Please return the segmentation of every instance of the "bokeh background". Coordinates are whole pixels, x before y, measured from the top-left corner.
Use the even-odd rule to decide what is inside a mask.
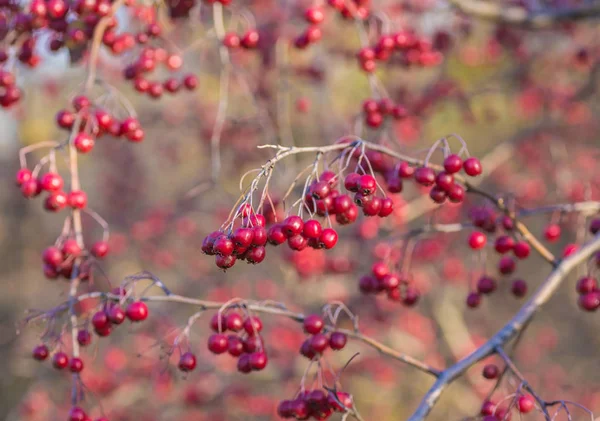
[[[175,292],[204,299],[274,299],[297,311],[316,311],[327,302],[342,300],[358,315],[362,332],[440,368],[473,350],[507,321],[523,302],[509,293],[512,279],[524,278],[533,290],[551,270],[537,255],[519,264],[516,274],[504,278],[497,274],[498,258],[491,249],[484,256],[486,270],[499,278],[499,290],[474,311],[464,305],[473,278],[482,268],[466,245],[466,233],[427,237],[417,243],[410,273],[424,295],[415,308],[358,293],[358,281],[385,247],[401,247],[396,240],[402,232],[431,221],[467,221],[470,207],[485,204],[479,199],[433,209],[426,195],[410,182],[397,198],[397,211],[383,222],[360,217],[358,224],[341,228],[340,245],[330,252],[309,250],[294,254],[270,247],[265,262],[256,266],[239,264],[224,274],[199,250],[203,237],[220,226],[238,197],[240,175],[265,163],[273,151],[256,149],[261,144],[325,145],[355,131],[363,100],[372,97],[369,82],[353,57],[360,45],[355,26],[331,15],[324,27],[323,42],[299,52],[283,41],[262,47],[257,53],[235,52],[226,123],[221,142],[221,171],[217,185],[208,185],[211,169],[210,140],[219,99],[219,63],[216,45],[211,41],[184,56],[186,69],[200,75],[200,90],[154,101],[139,96],[118,77],[127,57],[115,61],[102,53],[102,73],[134,104],[147,136],[140,145],[109,138],[99,139],[93,153],[80,158],[82,184],[90,199],[90,206],[111,224],[111,253],[84,290],[107,290],[141,269],[152,272]],[[491,164],[482,187],[491,192],[500,192],[524,207],[600,198],[596,81],[598,25],[592,21],[537,31],[510,28],[455,14],[445,5],[412,2],[402,5],[383,4],[395,25],[409,24],[433,40],[442,32],[450,36],[442,64],[432,68],[408,68],[390,63],[375,73],[393,100],[410,110],[407,119],[385,122],[395,137],[364,128],[363,137],[421,157],[435,140],[455,132],[467,141],[470,153]],[[266,345],[271,362],[265,371],[245,376],[236,372],[234,358],[210,355],[205,346],[210,315],[200,319],[191,331],[190,346],[199,357],[199,368],[186,376],[176,370],[177,353],[168,358],[168,341],[194,311],[189,306],[151,303],[148,323],[124,326],[108,338],[96,338],[85,352],[87,404],[97,414],[102,407],[112,420],[274,420],[277,401],[294,397],[307,363],[297,352],[304,335],[294,322],[264,316]],[[5,188],[0,189],[0,258],[2,273],[0,316],[0,418],[8,420],[63,420],[69,405],[70,376],[31,360],[31,350],[45,326],[23,324],[28,309],[50,309],[67,299],[67,282],[46,280],[41,270],[41,251],[61,233],[62,216],[44,212],[39,200],[24,200],[13,185],[20,147],[66,135],[54,126],[54,115],[76,94],[86,74],[81,65],[68,68],[66,56],[47,60],[42,68],[18,75],[26,96],[18,108],[0,113],[0,172]],[[600,412],[598,315],[579,310],[574,283],[587,269],[582,267],[563,286],[526,332],[515,352],[515,361],[535,389],[548,400],[569,399]],[[398,420],[410,415],[432,379],[353,342],[342,352],[328,354],[327,360],[336,371],[359,351],[340,379],[366,420]],[[482,378],[479,364],[445,394],[431,418],[437,421],[477,416],[482,400],[494,383]],[[527,219],[533,233],[540,236],[551,221],[564,227],[560,240],[548,246],[559,255],[567,244],[584,241],[586,220],[575,215],[543,215]],[[280,21],[283,5],[264,1],[250,4],[263,38],[290,35],[301,23]],[[270,191],[281,196],[299,170],[315,158],[308,155],[281,161]],[[202,25],[182,24],[170,28],[169,37],[181,46],[210,33],[210,17],[203,17]],[[507,380],[495,396],[498,401],[514,392],[518,384]],[[101,235],[97,225],[85,220],[86,242]],[[587,413],[575,410],[573,419],[586,419]]]

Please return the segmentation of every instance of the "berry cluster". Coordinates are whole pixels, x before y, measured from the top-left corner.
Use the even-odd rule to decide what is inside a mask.
[[[373,264],[371,270],[371,275],[366,275],[360,278],[359,283],[359,288],[362,293],[367,294],[373,294],[386,293],[389,299],[393,301],[401,301],[404,305],[409,306],[415,305],[420,297],[419,290],[414,286],[410,284],[410,280],[406,277],[391,271],[385,262],[380,261]]]
[[[576,289],[579,294],[579,298],[578,302],[580,307],[586,311],[596,311],[600,306],[600,289],[596,278],[591,276],[586,276],[579,279],[576,286]]]
[[[22,95],[21,91],[16,85],[16,79],[12,73],[6,70],[0,69],[0,107],[7,108],[19,101]],[[2,61],[0,56],[0,58],[0,64]]]
[[[397,120],[405,118],[408,114],[407,109],[402,105],[396,104],[389,98],[384,98],[379,101],[375,99],[368,99],[363,102],[362,107],[365,118],[365,124],[372,128],[378,128],[383,124],[385,117],[389,116]]]
[[[258,45],[260,37],[259,32],[254,29],[250,29],[245,32],[242,36],[232,32],[226,33],[223,38],[222,42],[224,46],[230,49],[236,49],[241,47],[247,50],[255,49]]]
[[[148,309],[146,304],[141,301],[135,301],[128,304],[124,311],[119,304],[106,304],[103,309],[96,312],[92,317],[91,322],[95,332],[98,336],[103,337],[109,336],[111,333],[113,328],[123,323],[126,318],[133,322],[140,322],[145,320],[148,316]]]
[[[322,8],[317,6],[313,6],[305,10],[304,17],[305,21],[311,26],[305,29],[303,33],[295,38],[294,43],[295,47],[299,49],[303,49],[309,46],[310,44],[318,42],[322,37],[322,33],[320,25],[325,19],[325,14]]]
[[[160,63],[166,68],[168,72],[175,72],[181,69],[183,65],[183,60],[180,55],[174,54],[169,54],[166,49],[147,46],[141,50],[135,62],[129,65],[124,69],[123,74],[125,80],[130,80],[134,88],[137,92],[147,94],[150,98],[157,99],[161,97],[165,91],[170,94],[175,94],[180,91],[182,87],[189,91],[195,90],[198,85],[198,78],[193,74],[186,74],[179,78],[173,77],[168,77],[163,81],[150,81],[147,77],[156,70]],[[160,34],[160,28],[155,25],[150,25],[146,33],[151,34]],[[152,31],[156,26],[157,30]]]
[[[347,190],[354,193],[354,203],[362,208],[365,216],[371,216],[388,217],[393,211],[393,202],[391,198],[387,197],[380,198],[374,195],[377,189],[377,182],[374,176],[367,174],[349,173],[344,180],[344,185]]]
[[[302,390],[294,400],[282,400],[278,406],[278,415],[283,418],[288,419],[306,420],[312,418],[316,420],[327,420],[335,412],[346,412],[354,407],[352,397],[349,393],[339,391],[335,392],[332,391],[328,392],[322,389],[315,389],[311,390]]]
[[[317,315],[309,315],[304,319],[303,324],[304,331],[311,336],[304,341],[300,348],[300,354],[312,361],[315,357],[319,358],[326,349],[330,348],[335,351],[343,349],[347,342],[347,336],[341,332],[333,332],[329,335],[323,332],[325,325],[324,319]]]
[[[96,139],[106,135],[117,137],[123,137],[130,141],[136,143],[142,141],[144,137],[144,132],[137,118],[130,117],[120,120],[107,111],[99,107],[95,106],[87,96],[81,95],[75,97],[72,102],[75,112],[70,111],[65,109],[58,112],[56,116],[56,122],[59,127],[66,130],[73,130],[75,125],[79,120],[79,126],[74,128],[78,131],[73,141],[75,146],[80,153],[88,153],[93,149]]]
[[[213,353],[219,355],[227,352],[230,355],[238,359],[237,368],[240,373],[249,373],[252,371],[262,371],[267,365],[268,359],[263,343],[263,339],[260,333],[263,328],[262,320],[256,316],[243,316],[236,312],[230,312],[226,314],[220,313],[215,314],[211,319],[210,326],[215,333],[208,338],[208,349]],[[226,336],[227,330],[233,333]]]
[[[100,240],[94,243],[89,251],[82,249],[76,240],[72,238],[63,239],[59,237],[59,242],[58,246],[51,246],[46,248],[42,253],[43,269],[44,275],[49,279],[55,279],[61,276],[67,279],[71,279],[75,259],[80,258],[84,259],[79,268],[78,278],[81,280],[87,280],[90,274],[90,266],[85,263],[87,257],[92,256],[98,259],[102,259],[107,255],[109,250],[108,244],[105,240]]]
[[[375,71],[377,66],[377,62],[384,62],[396,59],[392,56],[396,53],[398,62],[405,66],[420,66],[425,67],[434,66],[440,64],[443,58],[442,54],[434,49],[430,41],[418,36],[414,32],[406,30],[398,32],[394,34],[387,34],[381,35],[375,44],[369,47],[364,47],[358,52],[357,57],[362,70],[370,73]]]

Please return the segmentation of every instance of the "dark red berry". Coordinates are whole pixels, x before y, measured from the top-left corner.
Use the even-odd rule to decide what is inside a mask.
[[[194,354],[190,352],[184,352],[180,357],[179,364],[178,362],[178,367],[181,371],[185,372],[189,372],[195,369],[197,363],[196,358]]]
[[[146,303],[139,301],[131,303],[127,306],[126,311],[126,315],[129,320],[133,322],[137,322],[145,320],[148,316],[148,309]]]
[[[317,334],[321,332],[324,326],[324,320],[319,316],[314,314],[306,317],[303,322],[304,332],[311,334]]]

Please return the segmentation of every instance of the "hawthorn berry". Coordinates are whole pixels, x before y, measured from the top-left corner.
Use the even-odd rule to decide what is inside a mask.
[[[108,254],[109,248],[108,243],[105,241],[96,241],[92,246],[90,250],[90,253],[95,257],[100,259],[104,257]]]
[[[527,395],[524,395],[519,397],[517,404],[519,412],[524,413],[528,413],[532,411],[534,409],[535,405],[533,398]]]
[[[255,353],[251,353],[249,359],[249,363],[252,369],[258,371],[263,370],[266,366],[268,361],[266,353],[262,352],[253,352]]]
[[[527,283],[523,280],[514,280],[511,287],[511,292],[517,297],[522,297],[526,295],[528,288]]]
[[[52,363],[55,369],[63,369],[67,367],[69,360],[69,359],[66,353],[62,352],[58,351],[60,352],[55,353],[52,359]]]
[[[468,294],[466,301],[467,306],[471,308],[478,308],[481,302],[481,297],[480,293],[474,292],[472,292]]]
[[[432,186],[435,182],[435,173],[433,169],[426,167],[420,167],[415,170],[414,175],[415,181],[420,184],[427,187]]]
[[[520,259],[524,259],[528,257],[530,253],[530,247],[528,243],[524,241],[518,241],[513,247],[513,252],[516,257]]]
[[[321,332],[324,327],[324,322],[322,318],[317,315],[313,314],[306,317],[303,322],[304,332],[311,334],[317,334]]]
[[[82,329],[78,331],[77,336],[77,340],[80,346],[86,346],[90,344],[91,342],[91,335],[89,331],[85,329]]]
[[[112,324],[117,325],[123,323],[126,317],[126,314],[124,310],[117,304],[113,304],[108,310],[107,315],[108,319]]]
[[[329,338],[324,334],[319,333],[314,335],[310,338],[310,346],[313,351],[318,354],[319,354],[325,351],[329,345]]]
[[[347,341],[347,335],[341,332],[332,332],[329,339],[329,345],[332,350],[339,350],[343,349],[346,345]]]
[[[486,245],[487,241],[487,237],[482,233],[478,231],[475,231],[470,235],[469,240],[469,244],[470,248],[476,250],[481,249]]]
[[[83,361],[79,358],[78,357],[74,357],[70,359],[69,364],[69,370],[74,373],[78,373],[82,371],[84,367]]]
[[[255,316],[254,316],[246,318],[243,324],[244,329],[248,335],[253,336],[258,333],[262,331],[263,325],[261,319]]]
[[[459,155],[453,154],[449,154],[444,160],[443,164],[445,171],[449,174],[454,174],[460,171],[463,165],[463,162]]]
[[[561,232],[561,229],[559,225],[555,224],[551,224],[546,227],[546,228],[544,232],[544,236],[548,241],[553,242],[557,240],[560,236]]]
[[[133,322],[139,322],[145,320],[148,316],[148,309],[145,303],[140,301],[136,301],[129,304],[126,309],[126,315],[129,320]]]
[[[483,377],[489,380],[491,380],[497,378],[500,372],[498,366],[494,364],[488,364],[484,366],[482,373]]]
[[[212,353],[217,354],[222,354],[228,350],[228,339],[226,335],[222,334],[212,334],[208,339],[208,348]]]
[[[34,359],[39,361],[43,361],[47,359],[49,355],[49,351],[46,345],[42,344],[35,347],[32,354]]]
[[[185,372],[189,372],[194,370],[197,364],[195,355],[190,352],[186,352],[181,355],[178,363],[178,367],[181,371]]]
[[[470,176],[476,176],[481,174],[482,172],[482,167],[480,162],[477,158],[473,157],[470,157],[463,162],[463,168],[466,173]]]

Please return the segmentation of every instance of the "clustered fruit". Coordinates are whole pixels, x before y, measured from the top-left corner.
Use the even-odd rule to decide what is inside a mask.
[[[346,412],[353,408],[353,400],[351,395],[346,392],[338,391],[337,392],[320,389],[314,389],[312,390],[302,390],[294,400],[283,400],[279,403],[277,411],[279,416],[286,419],[309,420],[311,417],[316,420],[328,420],[334,412]]]
[[[241,36],[233,32],[229,32],[224,35],[222,42],[224,46],[232,50],[238,49],[240,47],[247,50],[251,50],[257,48],[260,39],[260,35],[258,31],[254,29],[249,29]]]
[[[211,319],[210,324],[211,329],[215,332],[208,339],[207,346],[210,352],[218,355],[226,353],[238,359],[237,366],[238,371],[245,374],[255,371],[260,371],[266,368],[268,360],[262,337],[260,333],[264,327],[260,318],[256,316],[243,316],[237,312],[232,311],[215,314]],[[224,333],[232,332],[228,335]]]
[[[401,275],[390,270],[389,266],[384,261],[378,261],[373,264],[371,270],[371,274],[362,276],[359,281],[359,290],[364,294],[381,294],[385,293],[390,300],[395,301],[400,301],[407,306],[412,306],[416,304],[420,297],[419,291],[415,286],[410,284],[409,278]]]
[[[91,323],[96,334],[101,337],[105,337],[110,335],[115,327],[123,323],[126,318],[133,322],[140,322],[145,320],[148,316],[148,309],[146,304],[141,301],[135,301],[128,304],[125,310],[119,305],[115,303],[106,303],[103,309],[99,310],[92,316]],[[118,288],[115,292],[120,292]]]
[[[435,50],[431,42],[409,30],[405,30],[392,34],[385,34],[381,35],[373,46],[364,47],[358,52],[357,56],[361,69],[366,72],[370,73],[375,71],[377,67],[377,62],[395,61],[406,67],[413,66],[429,67],[438,65],[442,62],[443,56],[440,52]]]
[[[81,280],[87,280],[90,275],[90,265],[87,264],[87,258],[92,257],[102,260],[108,253],[109,249],[108,242],[101,240],[95,242],[89,250],[84,250],[74,238],[69,238],[65,239],[60,239],[59,245],[47,247],[42,253],[43,271],[47,279],[56,279],[61,276],[69,281],[72,277],[75,260],[81,257],[82,261],[79,266],[77,277]]]
[[[329,334],[323,332],[325,325],[324,319],[317,315],[308,315],[303,321],[304,332],[310,335],[302,344],[300,348],[300,354],[310,360],[317,359],[329,348],[335,351],[343,349],[347,342],[347,335],[341,332],[334,331]]]
[[[325,12],[320,6],[316,6],[305,9],[304,19],[309,25],[303,32],[303,33],[296,37],[294,41],[294,46],[299,49],[307,48],[309,45],[318,42],[322,37],[322,33],[320,25],[325,20]]]
[[[408,114],[407,108],[400,104],[396,104],[389,98],[384,98],[379,100],[373,99],[368,99],[363,102],[362,108],[365,119],[365,124],[370,127],[375,129],[381,126],[387,116],[391,117],[396,120],[404,119]]]

